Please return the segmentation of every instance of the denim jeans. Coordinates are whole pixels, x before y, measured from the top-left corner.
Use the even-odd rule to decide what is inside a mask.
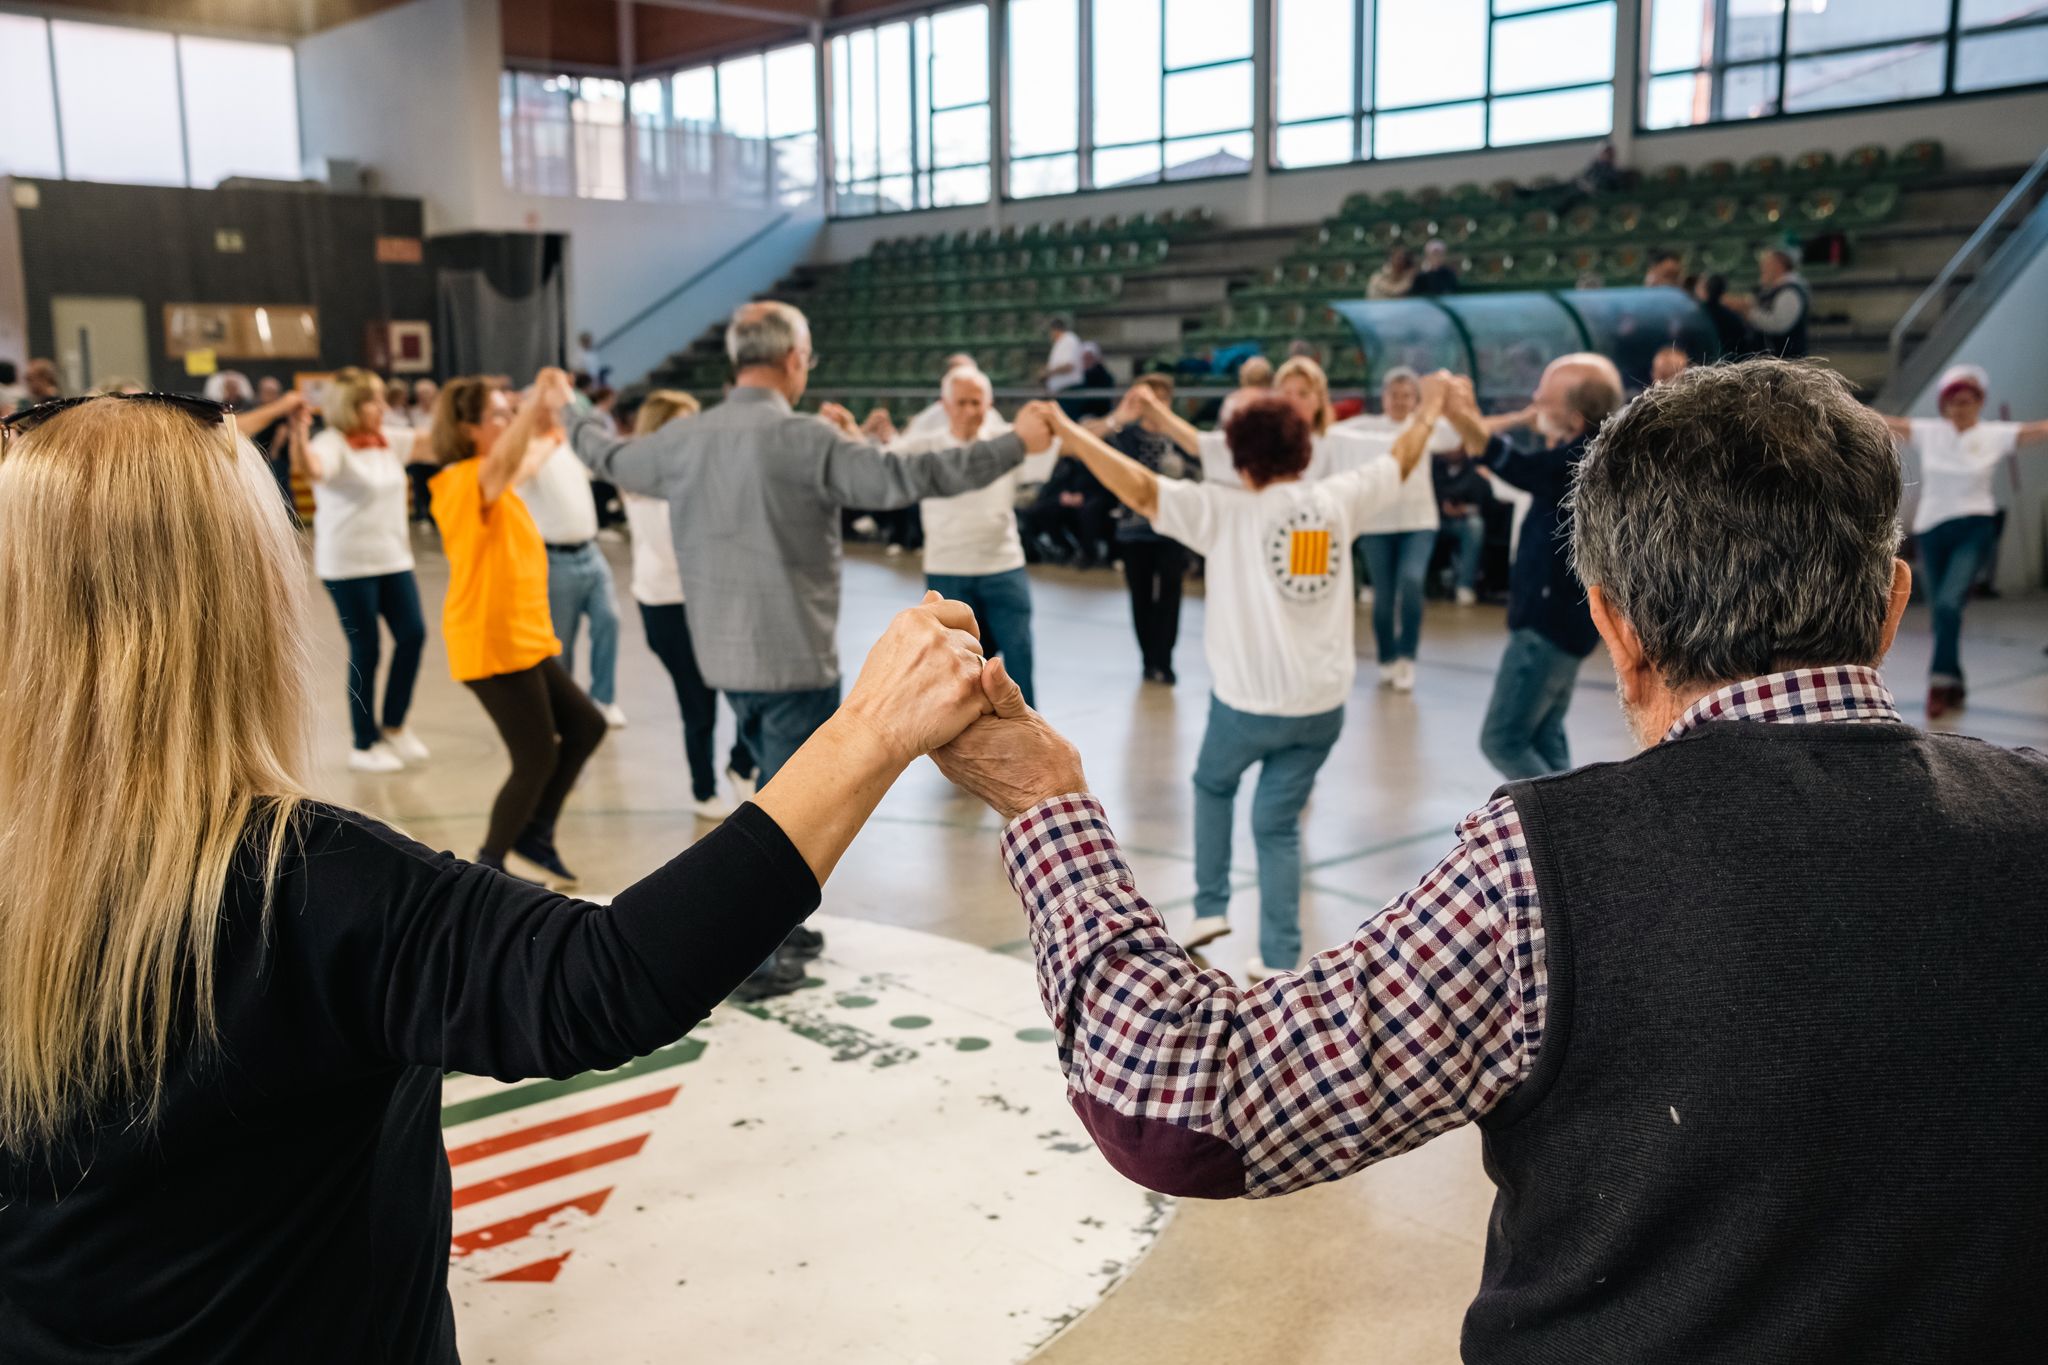
[[[1452,540],[1455,547],[1455,587],[1476,591],[1486,537],[1485,516],[1477,510],[1463,517],[1447,518],[1442,522],[1438,534],[1440,538]]]
[[[1298,962],[1302,946],[1298,910],[1301,878],[1299,818],[1319,771],[1342,730],[1344,708],[1304,717],[1262,716],[1236,710],[1212,696],[1210,715],[1194,771],[1196,916],[1225,916],[1230,898],[1229,878],[1235,798],[1242,775],[1255,763],[1260,766],[1251,809],[1260,897],[1259,953],[1264,966],[1290,971]]]
[[[838,683],[823,688],[797,691],[775,692],[729,691],[725,694],[738,722],[739,739],[759,764],[758,783],[764,787],[805,741],[835,713],[841,697]]]
[[[1425,577],[1436,538],[1436,531],[1421,530],[1361,535],[1356,542],[1374,590],[1373,623],[1379,663],[1386,664],[1416,656],[1423,613]]]
[[[562,645],[561,663],[573,676],[575,653],[581,617],[589,616],[591,641],[589,696],[600,705],[611,704],[615,697],[615,673],[620,621],[615,599],[612,570],[594,540],[572,551],[548,548],[548,592],[553,628]]]
[[[1022,568],[988,575],[927,574],[927,586],[946,597],[969,605],[974,611],[981,634],[984,652],[989,657],[1002,656],[1009,676],[1018,683],[1026,703],[1035,707],[1033,676],[1032,607],[1027,573]]]
[[[1556,646],[1537,631],[1523,627],[1510,633],[1482,729],[1481,748],[1488,760],[1509,780],[1520,780],[1568,770],[1571,766],[1565,723],[1582,659]]]
[[[379,618],[383,620],[393,636],[393,655],[385,686],[382,727],[396,730],[405,724],[421,662],[426,633],[416,581],[411,570],[391,574],[338,580],[322,580],[335,604],[349,646],[348,695],[354,748],[367,750],[382,737],[373,703],[376,674],[380,659]]]
[[[1949,519],[1917,535],[1918,547],[1925,567],[1932,612],[1934,647],[1930,673],[1934,682],[1960,684],[1963,680],[1959,648],[1963,612],[1980,568],[1995,543],[1996,519],[1991,515],[1977,515]]]

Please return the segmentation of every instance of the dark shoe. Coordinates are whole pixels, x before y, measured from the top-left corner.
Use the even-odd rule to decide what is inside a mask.
[[[792,993],[798,989],[806,978],[806,973],[801,963],[785,953],[778,952],[771,960],[745,979],[732,992],[729,999],[743,1003],[751,1003]]]
[[[1160,668],[1147,668],[1144,674],[1145,682],[1166,686],[1174,686],[1177,681],[1176,675],[1170,669]]]
[[[821,954],[825,945],[824,934],[800,925],[793,928],[786,937],[782,945],[783,955],[793,957],[800,961],[814,959]]]
[[[531,866],[514,865],[514,869],[531,880],[538,880],[552,889],[562,891],[574,889],[578,879],[564,864],[551,839],[530,832],[516,839],[509,856]]]
[[[503,859],[480,852],[473,861],[478,865],[487,867],[511,879],[535,885],[541,884],[508,869]]]

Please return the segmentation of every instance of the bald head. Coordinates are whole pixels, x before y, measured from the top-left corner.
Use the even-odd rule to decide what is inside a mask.
[[[1559,356],[1546,367],[1533,399],[1541,434],[1554,444],[1562,444],[1592,432],[1622,405],[1623,383],[1617,367],[1606,357],[1588,351]]]

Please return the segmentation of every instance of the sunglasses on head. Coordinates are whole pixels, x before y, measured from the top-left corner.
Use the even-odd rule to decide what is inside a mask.
[[[228,406],[206,398],[171,393],[135,393],[131,394],[98,394],[51,400],[22,410],[0,420],[0,438],[24,435],[65,411],[102,398],[124,401],[142,402],[174,408],[183,412],[205,427],[215,427],[229,414]]]

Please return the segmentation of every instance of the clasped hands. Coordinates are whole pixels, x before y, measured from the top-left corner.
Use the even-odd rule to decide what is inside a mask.
[[[921,603],[898,614],[868,655],[841,711],[876,736],[900,767],[928,752],[948,779],[992,807],[1006,821],[1053,797],[1086,790],[1078,751],[1028,706],[1001,661],[984,658],[971,608],[929,591]]]

